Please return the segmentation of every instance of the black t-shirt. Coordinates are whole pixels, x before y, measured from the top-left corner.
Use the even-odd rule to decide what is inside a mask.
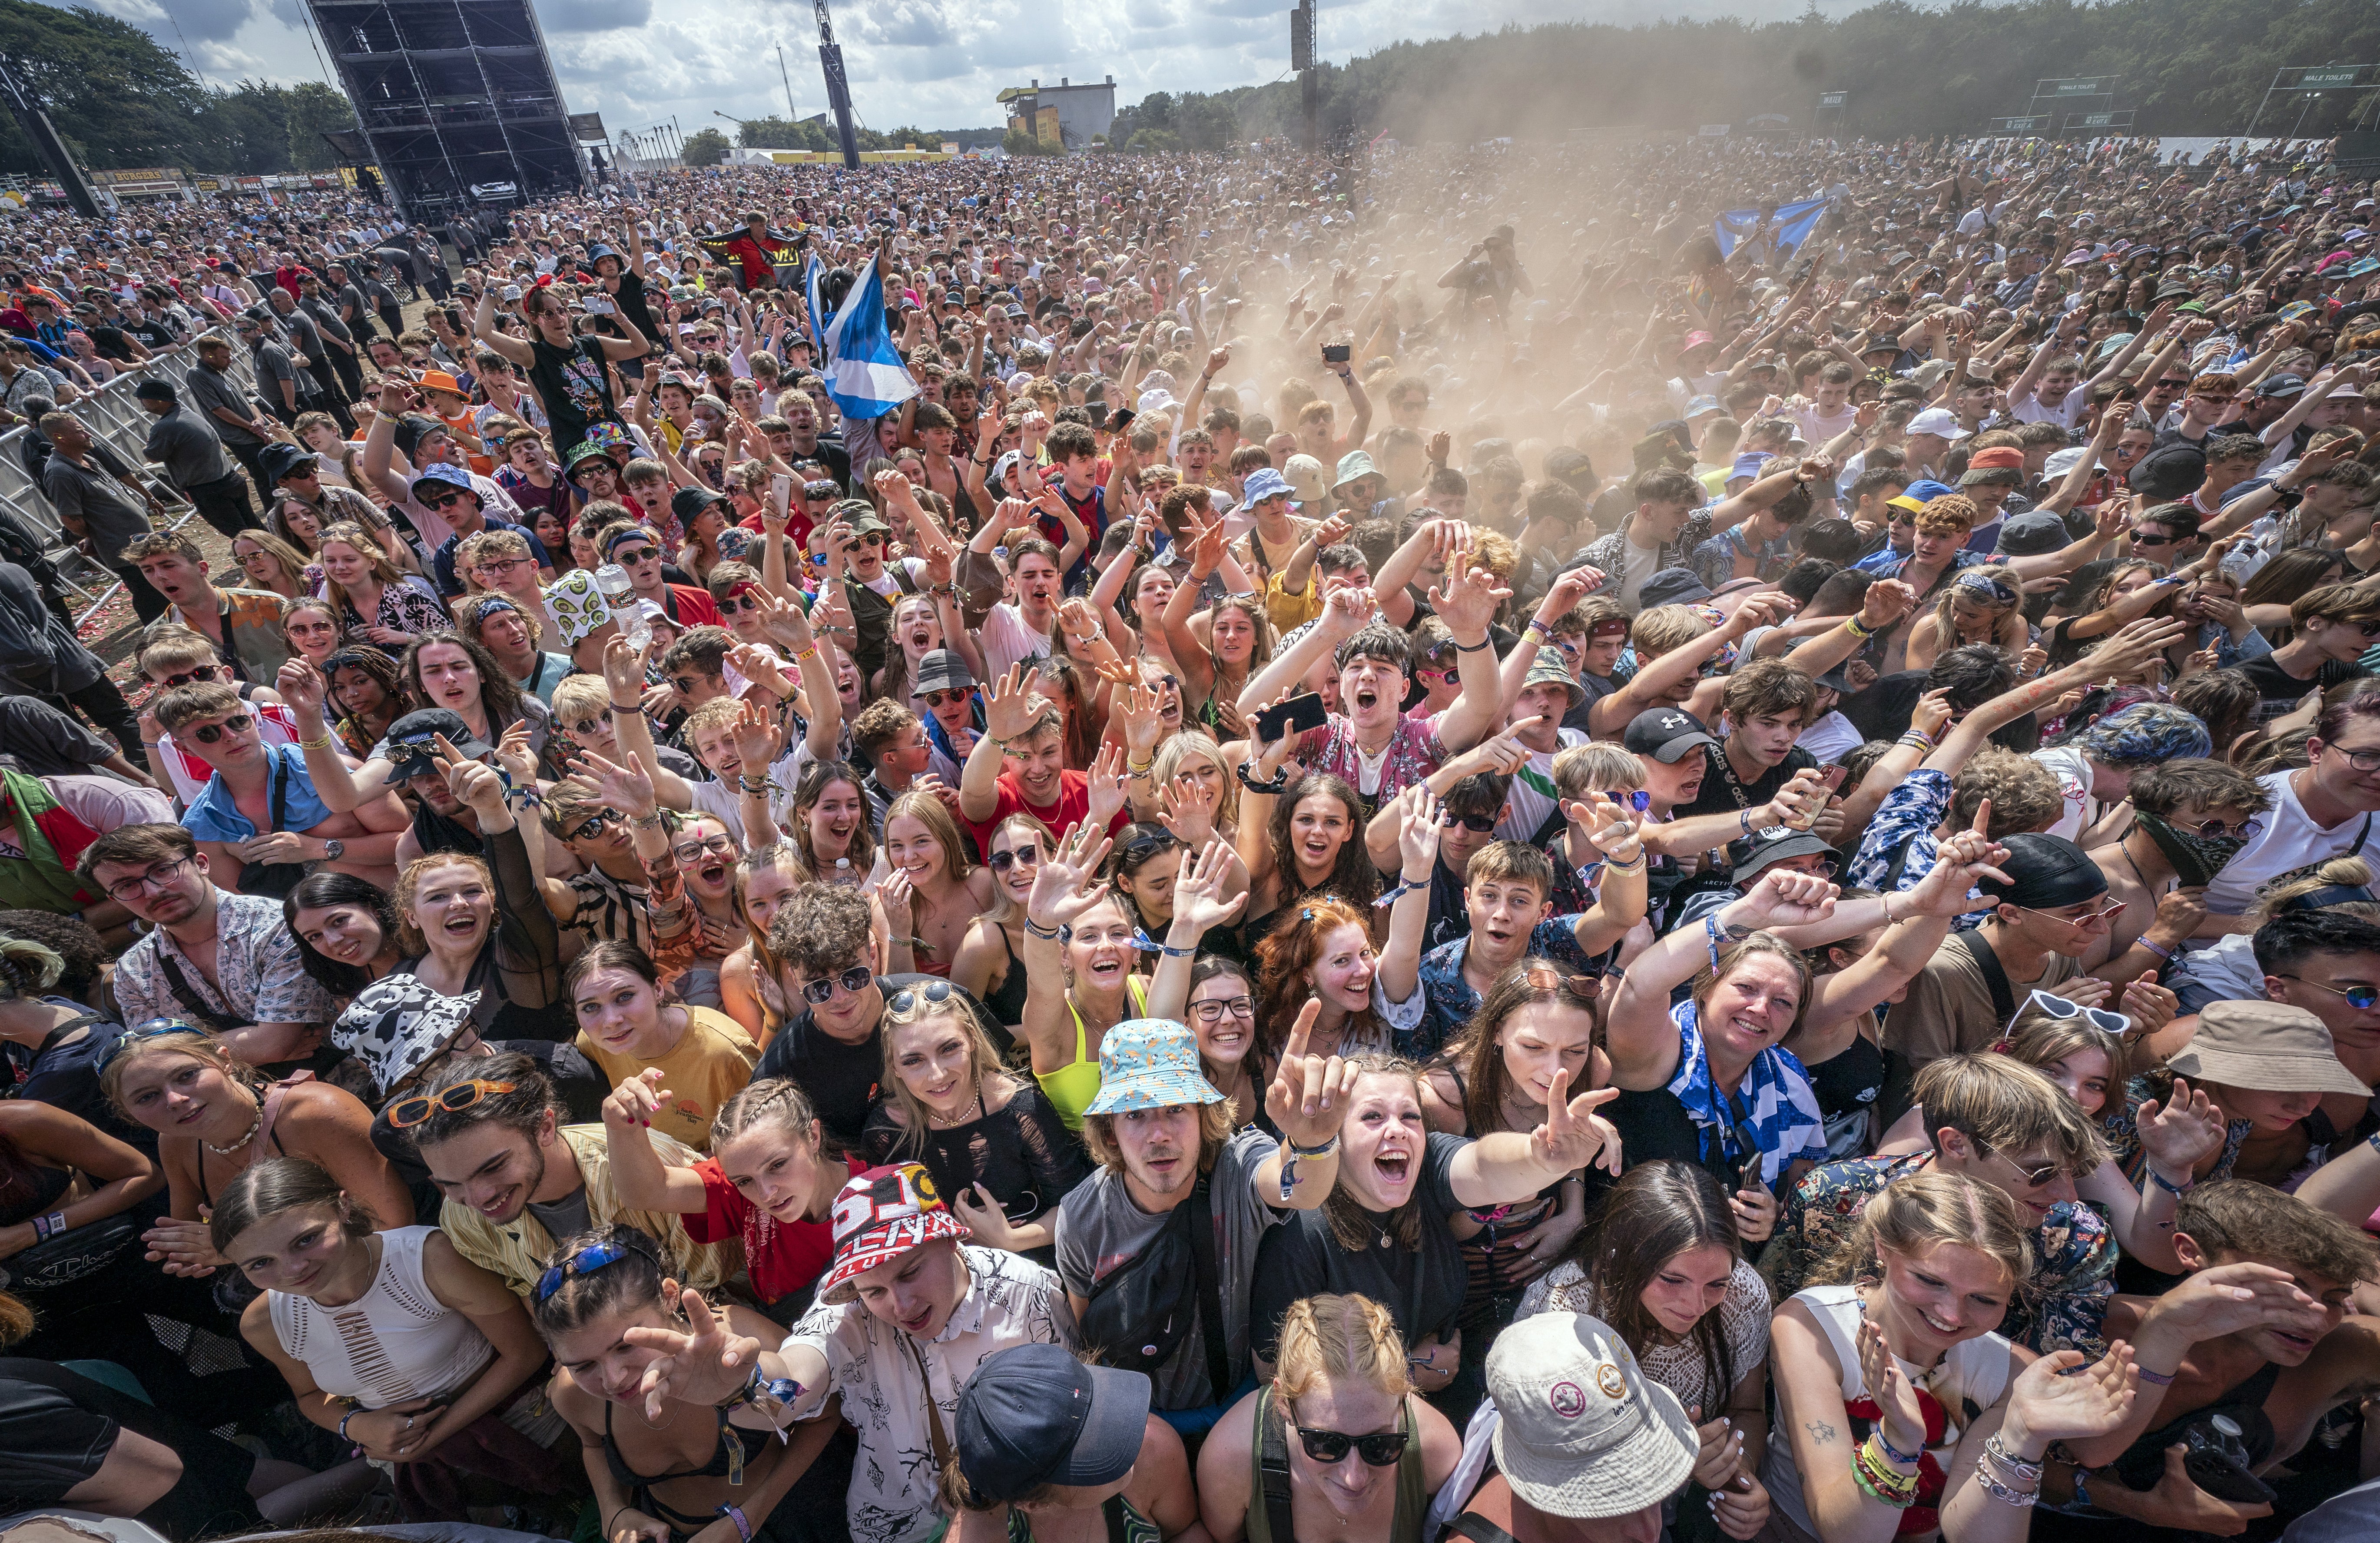
[[[1721,747],[1713,746],[1705,748],[1708,767],[1694,802],[1675,811],[1677,818],[1755,809],[1769,801],[1796,772],[1818,765],[1814,755],[1797,746],[1790,749],[1784,760],[1750,783],[1739,783]]]
[[[780,1076],[796,1082],[808,1095],[825,1131],[847,1149],[861,1149],[868,1114],[882,1078],[881,1025],[855,1045],[836,1039],[818,1027],[813,1012],[807,1007],[771,1041],[753,1072],[754,1080]],[[927,980],[931,977],[878,977],[879,983],[888,996],[896,990],[895,980]]]
[[[1267,1361],[1277,1361],[1281,1320],[1293,1302],[1321,1293],[1359,1293],[1388,1306],[1409,1347],[1427,1339],[1451,1337],[1466,1293],[1467,1272],[1460,1245],[1451,1235],[1447,1222],[1462,1208],[1451,1187],[1451,1163],[1468,1139],[1442,1133],[1429,1135],[1415,1193],[1420,1217],[1420,1247],[1378,1246],[1378,1238],[1389,1235],[1388,1216],[1366,1212],[1375,1224],[1374,1246],[1352,1251],[1338,1244],[1323,1209],[1297,1211],[1267,1232],[1258,1251],[1251,1287],[1250,1340],[1255,1355]],[[1486,1344],[1465,1345],[1466,1355],[1485,1356]]]
[[[555,346],[540,338],[530,339],[534,361],[528,375],[548,416],[557,448],[565,453],[585,440],[589,423],[601,420],[619,421],[600,343],[594,338],[578,337],[567,347]]]
[[[1865,690],[1843,699],[1839,709],[1865,740],[1894,740],[1911,725],[1914,707],[1927,688],[1927,671],[1907,671],[1881,677]],[[2028,713],[1992,734],[1991,743],[2027,755],[2039,747],[2039,719]]]
[[[640,274],[624,271],[619,279],[619,286],[614,296],[621,317],[632,324],[648,341],[648,353],[653,341],[662,335],[650,309],[646,285]]]
[[[126,332],[121,328],[104,322],[91,322],[82,329],[91,337],[97,352],[104,358],[118,363],[132,363],[135,358],[128,344]]]
[[[162,350],[175,346],[178,341],[172,330],[162,318],[145,318],[127,329],[146,346],[152,350]]]
[[[157,1150],[157,1134],[146,1126],[122,1119],[103,1093],[99,1075],[127,1030],[91,1013],[85,1019],[53,1032],[32,1054],[30,1064],[21,1071],[12,1096],[50,1105],[73,1114],[153,1158]],[[49,1004],[89,1013],[81,1004],[56,996],[42,999]]]
[[[2243,661],[2234,668],[2256,686],[2261,700],[2256,713],[2259,723],[2288,714],[2311,690],[2325,689],[2368,674],[2360,665],[2329,660],[2323,661],[2314,676],[2309,679],[2289,675],[2270,653]]]

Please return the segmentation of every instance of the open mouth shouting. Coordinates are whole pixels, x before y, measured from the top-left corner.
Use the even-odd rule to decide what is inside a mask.
[[[1414,1179],[1414,1160],[1412,1152],[1403,1147],[1384,1145],[1376,1154],[1373,1160],[1375,1179],[1383,1193],[1401,1197]]]

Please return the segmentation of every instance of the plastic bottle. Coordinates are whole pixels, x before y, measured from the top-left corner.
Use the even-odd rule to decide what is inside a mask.
[[[634,595],[631,582],[624,568],[616,564],[603,564],[594,573],[598,589],[604,596],[622,636],[636,649],[642,650],[650,642],[650,629]]]

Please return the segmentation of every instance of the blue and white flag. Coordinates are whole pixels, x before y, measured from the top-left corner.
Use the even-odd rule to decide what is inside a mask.
[[[838,311],[820,323],[822,264],[813,253],[805,277],[826,391],[846,419],[871,420],[892,415],[905,402],[919,395],[919,387],[903,363],[889,334],[880,273],[873,261],[867,261]]]
[[[1778,206],[1771,219],[1770,232],[1776,248],[1787,249],[1797,248],[1808,238],[1829,202],[1824,198]],[[1731,256],[1738,245],[1754,236],[1760,224],[1760,210],[1754,208],[1725,212],[1715,220],[1712,232],[1723,256]]]

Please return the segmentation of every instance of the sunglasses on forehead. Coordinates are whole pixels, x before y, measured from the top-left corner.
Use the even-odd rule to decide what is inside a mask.
[[[434,1094],[415,1096],[399,1100],[388,1107],[387,1116],[393,1128],[403,1129],[420,1124],[440,1112],[459,1113],[489,1097],[513,1092],[516,1086],[509,1082],[474,1079],[450,1086]]]

